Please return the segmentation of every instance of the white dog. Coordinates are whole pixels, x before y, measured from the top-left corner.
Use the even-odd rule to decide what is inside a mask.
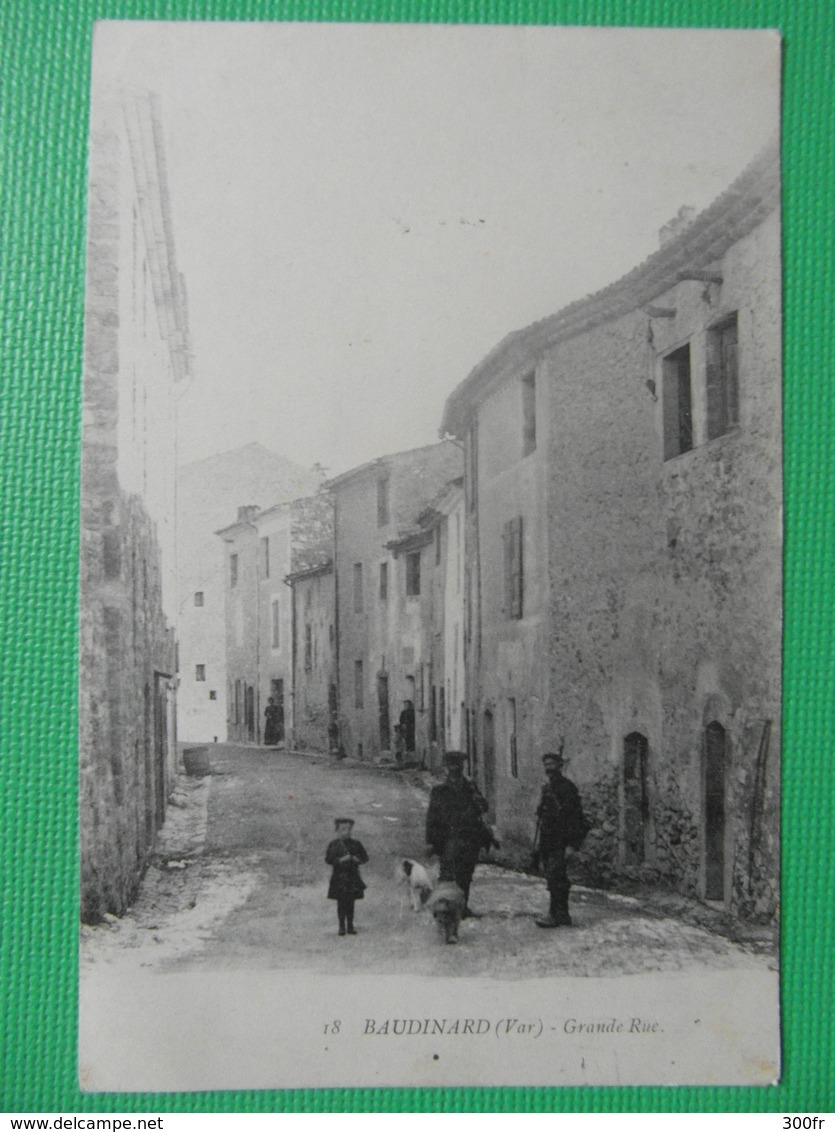
[[[433,890],[433,884],[424,866],[411,859],[403,859],[396,864],[395,874],[399,882],[405,884],[409,887],[412,907],[415,912],[420,912]]]

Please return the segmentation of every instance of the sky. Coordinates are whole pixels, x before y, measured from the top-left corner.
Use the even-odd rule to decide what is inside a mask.
[[[180,402],[179,458],[184,464],[255,441],[307,467],[319,462],[332,476],[382,454],[436,442],[446,397],[503,337],[616,280],[658,248],[658,230],[685,204],[703,209],[724,190],[779,128],[779,38],[771,32],[422,25],[120,22],[99,23],[94,36],[94,96],[120,84],[157,93],[165,139],[177,259],[186,281],[195,378]]]

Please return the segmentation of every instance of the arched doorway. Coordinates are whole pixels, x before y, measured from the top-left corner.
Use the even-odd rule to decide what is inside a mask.
[[[623,771],[624,806],[623,813],[623,853],[624,865],[638,865],[644,863],[649,819],[649,803],[647,781],[648,742],[645,736],[637,732],[633,732],[624,738]]]
[[[705,868],[704,896],[710,900],[725,900],[725,842],[726,772],[727,746],[725,729],[720,723],[713,721],[705,727],[704,738],[704,852]]]

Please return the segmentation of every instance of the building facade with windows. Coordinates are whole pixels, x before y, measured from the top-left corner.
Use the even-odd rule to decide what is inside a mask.
[[[425,762],[429,748],[430,664],[434,558],[433,535],[425,515],[461,473],[461,451],[454,443],[443,443],[379,458],[330,480],[334,501],[334,553],[336,589],[340,748],[349,757],[373,760],[384,759]],[[398,736],[402,712],[406,712],[404,733]],[[409,724],[409,704],[415,720]]]
[[[107,913],[121,915],[136,893],[158,830],[164,821],[171,784],[176,771],[176,553],[174,500],[177,398],[192,379],[185,286],[176,263],[160,111],[153,97],[134,92],[114,99],[96,98],[91,126],[88,248],[86,288],[81,508],[79,745],[80,779],[81,917],[93,923]]]
[[[278,709],[277,744],[285,744],[294,726],[293,698],[294,656],[292,589],[285,583],[288,576],[321,563],[332,555],[333,514],[331,497],[326,490],[314,495],[260,510],[255,505],[240,506],[236,522],[216,532],[224,546],[227,703],[227,735],[230,741],[261,743],[264,739],[265,711],[271,698]]]
[[[781,667],[781,306],[778,150],[766,149],[712,206],[667,234],[661,249],[619,282],[504,340],[454,392],[446,407],[444,430],[466,439],[468,706],[478,721],[471,738],[477,771],[506,836],[524,843],[531,835],[543,754],[564,740],[570,775],[579,785],[594,825],[583,852],[588,865],[602,881],[620,876],[656,879],[751,915],[769,917],[777,909]]]
[[[222,546],[214,532],[232,516],[241,499],[262,508],[317,492],[322,476],[314,469],[306,469],[257,443],[252,443],[181,467],[177,470],[178,634],[181,676],[177,706],[178,737],[185,743],[213,742],[226,735],[228,709],[227,692],[225,607],[226,591],[226,566]]]

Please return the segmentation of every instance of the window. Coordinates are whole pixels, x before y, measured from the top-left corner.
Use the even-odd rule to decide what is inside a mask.
[[[735,314],[721,325],[708,331],[706,345],[707,439],[711,440],[736,428],[739,423],[738,352],[738,326],[737,315]]]
[[[229,559],[230,575],[230,587],[234,589],[237,585],[238,579],[238,557],[237,553],[231,554]]]
[[[354,701],[356,709],[364,709],[363,663],[362,659],[354,661]]]
[[[522,518],[520,516],[505,522],[503,534],[504,545],[505,597],[504,613],[508,619],[521,619],[523,615],[523,571]]]
[[[271,647],[275,649],[280,648],[280,604],[278,599],[274,599],[271,604]]]
[[[382,562],[379,568],[379,597],[381,601],[387,601],[388,595],[388,562]]]
[[[269,537],[265,536],[260,539],[260,550],[262,577],[269,578],[270,574],[270,548]]]
[[[304,666],[305,672],[310,673],[313,667],[313,659],[312,654],[313,650],[312,633],[312,626],[306,623],[305,628],[304,653]]]
[[[363,612],[363,567],[362,563],[355,563],[353,567],[353,600],[354,612],[359,613]]]
[[[419,551],[406,555],[406,596],[419,596],[421,591],[421,555]]]
[[[667,460],[692,449],[693,445],[690,349],[688,344],[665,357],[662,363],[663,391],[663,413],[664,459]]]
[[[507,702],[508,706],[508,724],[510,773],[512,777],[518,778],[518,758],[517,735],[517,710],[515,698],[508,698]]]
[[[198,591],[194,593],[194,607],[204,607],[204,591]]]
[[[521,384],[522,398],[523,438],[522,453],[523,457],[532,453],[536,448],[536,393],[535,374],[531,374],[522,380]]]
[[[441,526],[439,522],[435,527],[433,534],[434,538],[435,560],[435,565],[441,565],[442,551]]]
[[[206,679],[206,675],[205,664],[197,664],[196,667],[195,677],[196,681],[200,682],[204,682]]]
[[[212,700],[216,701],[217,699],[217,695],[216,690],[210,690],[209,693],[209,699]]]
[[[377,481],[377,526],[384,526],[388,524],[390,519],[389,502],[389,482],[388,478],[384,478]]]

